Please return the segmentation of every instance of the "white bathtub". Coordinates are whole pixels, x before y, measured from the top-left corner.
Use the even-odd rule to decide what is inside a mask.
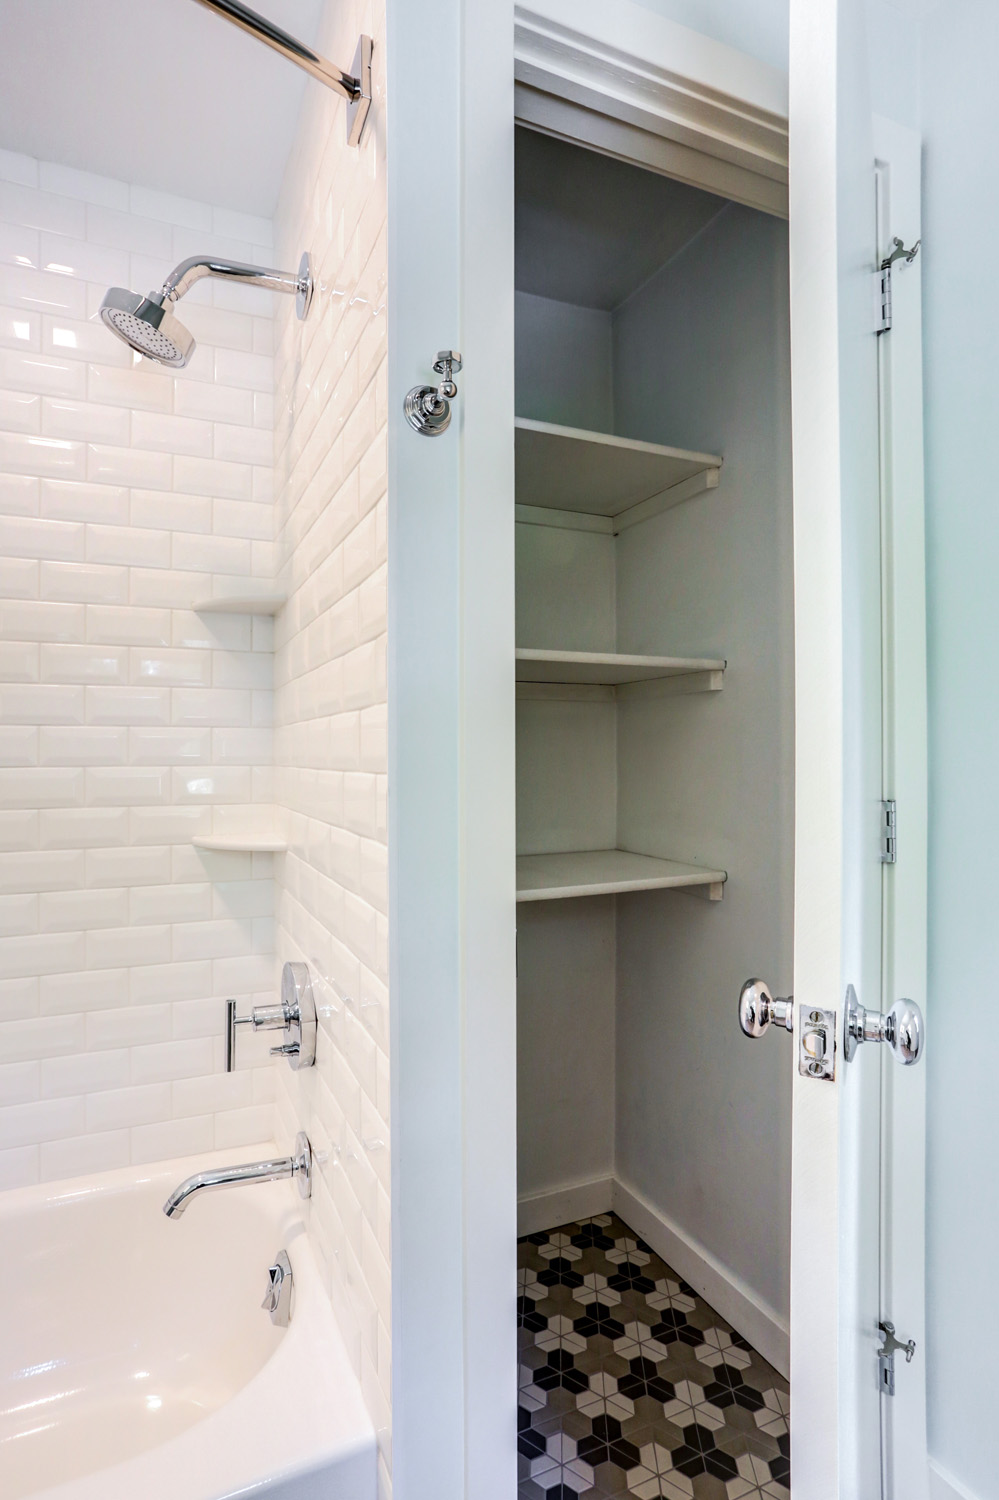
[[[181,1219],[168,1222],[161,1207],[169,1191],[195,1170],[275,1154],[273,1144],[0,1193],[0,1497],[7,1500],[206,1500],[261,1494],[276,1500],[374,1500],[376,1440],[307,1240],[297,1188],[291,1181],[229,1189],[194,1198]],[[291,1322],[286,1331],[275,1327],[260,1306],[273,1256],[285,1247],[295,1275]]]

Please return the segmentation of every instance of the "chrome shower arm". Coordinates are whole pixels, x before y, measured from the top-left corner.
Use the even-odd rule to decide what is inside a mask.
[[[237,0],[196,0],[203,6],[222,16],[261,41],[352,102],[359,100],[362,91],[360,78],[343,71],[282,29]]]
[[[161,292],[164,299],[173,303],[183,297],[197,281],[205,277],[213,277],[262,287],[295,295],[305,292],[309,280],[308,269],[296,275],[279,270],[205,256],[192,256],[180,263],[164,281]]]

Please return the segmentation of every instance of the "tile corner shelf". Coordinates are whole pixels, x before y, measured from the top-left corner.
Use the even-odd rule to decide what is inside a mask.
[[[674,685],[676,691],[712,691],[721,688],[727,661],[719,658],[690,658],[614,653],[579,652],[530,648],[516,648],[516,681],[521,684],[623,688],[651,682]]]
[[[222,852],[279,853],[287,851],[287,842],[282,839],[252,834],[223,834],[218,835],[201,835],[193,837],[192,842],[193,847],[208,851]]]
[[[718,484],[722,457],[517,417],[515,423],[517,520],[530,523],[618,533]]]
[[[712,901],[721,901],[726,872],[616,849],[517,856],[517,900],[521,902],[559,899],[657,889],[686,889],[705,895]]]
[[[233,595],[203,598],[193,603],[191,607],[195,613],[225,613],[229,614],[242,613],[269,616],[276,615],[287,601],[287,594],[234,594]]]

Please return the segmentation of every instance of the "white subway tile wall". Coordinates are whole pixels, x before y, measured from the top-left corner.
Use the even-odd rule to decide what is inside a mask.
[[[274,226],[279,261],[293,264],[308,247],[320,282],[309,321],[298,323],[291,308],[279,308],[275,326],[275,497],[280,588],[289,601],[275,621],[275,785],[290,849],[280,862],[276,894],[277,952],[309,961],[317,983],[320,1025],[315,1069],[278,1072],[279,1140],[304,1127],[318,1155],[309,1227],[379,1437],[381,1494],[390,1491],[389,1110],[386,771],[386,188],[384,142],[384,8],[381,0],[349,4],[326,4],[322,51],[349,59],[360,31],[374,37],[374,104],[361,148],[346,147],[342,103],[322,89],[309,90]]]
[[[174,372],[137,359],[93,317],[109,284],[155,288],[182,255],[211,250],[270,265],[274,255],[271,223],[0,151],[0,1187],[271,1138],[274,1073],[263,1038],[241,1036],[240,1071],[222,1074],[223,999],[235,994],[243,1006],[274,997],[273,855],[197,851],[190,838],[272,799],[273,630],[270,619],[194,613],[195,600],[273,581],[273,299],[251,289],[201,283],[185,300],[179,315],[200,342],[189,368]]]

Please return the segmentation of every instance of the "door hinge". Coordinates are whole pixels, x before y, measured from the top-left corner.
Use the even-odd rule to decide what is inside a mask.
[[[904,1344],[895,1337],[895,1325],[891,1322],[886,1320],[879,1322],[878,1326],[884,1337],[884,1346],[878,1350],[879,1368],[879,1382],[882,1393],[891,1396],[895,1395],[895,1352],[904,1352],[907,1364],[911,1362],[916,1350],[915,1340],[910,1339]]]
[[[896,803],[894,799],[881,800],[880,807],[880,859],[882,863],[893,864],[897,861],[896,810]]]
[[[894,236],[892,252],[884,258],[875,274],[875,332],[879,335],[892,329],[892,269],[895,262],[903,258],[907,264],[911,264],[919,252],[921,241],[917,241],[908,251],[900,238]]]

